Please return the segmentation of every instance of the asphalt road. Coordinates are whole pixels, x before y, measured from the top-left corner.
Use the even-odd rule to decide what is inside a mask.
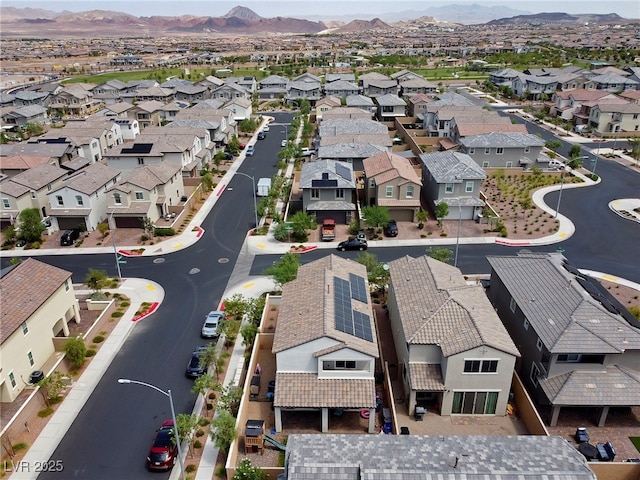
[[[177,413],[191,413],[195,396],[190,393],[192,382],[183,376],[190,351],[202,342],[198,334],[205,314],[217,306],[222,297],[246,233],[254,224],[252,182],[246,177],[236,176],[203,223],[205,234],[194,246],[159,258],[148,257],[130,258],[123,268],[122,276],[146,278],[157,282],[165,288],[166,298],[157,312],[137,325],[52,457],[65,463],[63,474],[41,474],[42,479],[78,478],[82,480],[167,478],[168,474],[146,473],[144,462],[155,430],[170,414],[167,398],[144,387],[118,384],[116,379],[123,377],[144,381],[172,391]],[[568,259],[578,267],[602,271],[640,282],[640,272],[636,261],[640,256],[639,228],[637,224],[620,218],[607,208],[608,201],[616,198],[638,196],[638,174],[609,161],[598,162],[598,172],[604,180],[599,187],[563,190],[561,211],[576,223],[576,235],[561,244],[527,249],[537,251],[554,251],[561,245]],[[246,159],[240,171],[255,178],[271,177],[275,170],[280,142],[285,136],[284,126],[272,125],[266,139],[257,142],[255,155]],[[81,282],[89,268],[105,269],[111,276],[116,274],[112,254],[39,257],[43,261],[71,271],[75,282]],[[466,274],[489,273],[486,255],[514,255],[519,249],[505,246],[484,245],[460,245],[458,267]],[[426,246],[369,249],[380,261],[387,262],[405,255],[417,256],[425,253]],[[257,275],[280,256],[264,255],[255,258],[251,273]],[[300,256],[305,263],[335,251],[317,250]],[[277,114],[276,124],[291,119],[291,114]],[[552,206],[557,203],[557,194],[549,194],[546,199]],[[345,252],[338,255],[354,259],[358,252]]]

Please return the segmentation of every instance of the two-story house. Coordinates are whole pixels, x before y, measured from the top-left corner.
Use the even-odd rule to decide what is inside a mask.
[[[434,101],[433,96],[424,94],[417,94],[412,96],[407,100],[408,106],[408,116],[415,117],[424,123],[425,113],[427,109],[427,105]]]
[[[341,107],[341,99],[336,96],[329,95],[322,98],[317,101],[315,105],[315,109],[316,119],[318,123],[324,118],[324,114],[333,109]]]
[[[423,95],[437,93],[438,89],[437,85],[421,77],[416,78],[408,78],[400,81],[399,85],[401,97],[407,99],[416,95],[421,94]]]
[[[287,93],[288,84],[290,80],[285,77],[277,75],[271,75],[258,81],[258,97],[261,99],[273,99],[284,98]]]
[[[315,102],[321,98],[322,98],[322,86],[320,81],[316,82],[307,80],[294,80],[289,83],[287,87],[287,93],[285,97],[286,101],[291,104],[303,100],[309,100],[311,107],[315,106]]]
[[[272,351],[276,357],[276,373],[274,399],[275,429],[279,432],[283,430],[283,412],[299,410],[312,410],[321,412],[322,433],[329,431],[329,410],[350,411],[370,410],[368,433],[374,433],[376,397],[375,384],[375,362],[378,357],[378,342],[369,292],[366,268],[358,263],[335,255],[331,255],[300,266],[296,279],[283,285]]]
[[[96,85],[88,84],[70,84],[63,87],[61,91],[53,95],[49,107],[52,113],[62,116],[66,115],[74,117],[83,117],[95,113],[99,108],[101,103],[93,100],[92,90]]]
[[[219,99],[225,102],[229,101],[236,98],[242,98],[251,99],[251,92],[245,87],[235,83],[231,83],[227,84],[225,84],[212,90],[211,93],[211,99]]]
[[[88,231],[94,231],[105,217],[107,206],[107,190],[119,180],[121,173],[120,171],[100,163],[94,163],[65,178],[62,183],[57,189],[53,189],[48,195],[52,227],[56,230],[77,229],[83,224]]]
[[[324,90],[326,95],[335,96],[341,98],[345,98],[350,95],[355,95],[359,93],[359,87],[355,83],[343,80],[337,80],[325,84]]]
[[[550,425],[555,426],[563,406],[597,409],[599,413],[598,426],[604,426],[610,407],[640,406],[640,323],[596,281],[581,272],[559,253],[522,253],[512,256],[487,256],[491,269],[488,296],[510,335],[522,354],[517,370],[534,400],[539,404],[552,406]]]
[[[321,222],[326,218],[333,218],[339,223],[347,224],[355,218],[356,209],[355,200],[355,194],[356,184],[353,170],[350,164],[334,160],[318,160],[311,162],[307,162],[302,165],[299,188],[303,191],[303,210],[307,213],[315,216],[317,221]]]
[[[70,272],[47,264],[33,258],[26,258],[21,262],[0,271],[0,356],[2,360],[2,368],[0,372],[0,402],[13,402],[28,384],[26,382],[32,372],[40,370],[55,352],[53,337],[65,337],[69,335],[69,322],[73,320],[77,323],[81,321],[79,306],[73,290]]]
[[[377,107],[373,100],[369,97],[362,95],[357,94],[355,95],[351,95],[346,98],[346,106],[363,110],[370,112],[372,117],[376,113]]]
[[[170,207],[178,205],[184,193],[184,184],[180,165],[173,162],[163,162],[155,165],[144,165],[123,173],[119,182],[108,189],[108,205],[107,212],[109,216],[110,228],[142,228],[145,217],[155,223],[158,219],[171,212]]]
[[[549,113],[568,121],[572,121],[576,125],[581,125],[586,123],[586,121],[580,121],[579,118],[574,118],[574,114],[580,111],[582,103],[590,101],[598,101],[606,97],[613,97],[614,95],[604,91],[580,89],[572,90],[556,92],[552,99],[553,105],[550,109]]]
[[[602,134],[609,133],[632,132],[636,132],[640,131],[640,105],[636,103],[627,103],[625,104],[611,103],[604,102],[600,102],[589,110],[589,124],[593,131]]]
[[[30,106],[12,107],[8,107],[2,115],[2,123],[3,123],[9,126],[24,126],[29,123],[36,124],[44,124],[48,118],[47,111],[45,107],[38,105],[28,105]]]
[[[422,199],[425,205],[429,205],[432,210],[440,203],[445,202],[449,207],[449,212],[446,219],[477,219],[486,203],[480,199],[480,191],[482,180],[486,179],[486,174],[469,155],[460,152],[450,151],[444,151],[419,155],[422,162]]]
[[[161,121],[161,117],[165,103],[155,100],[137,102],[132,108],[127,110],[127,117],[137,121],[141,130],[142,130],[149,126],[159,126]]]
[[[421,192],[422,182],[420,176],[407,158],[385,151],[363,160],[365,197],[367,205],[375,205],[387,208],[391,218],[397,221],[415,221],[415,216],[421,206]]]
[[[554,76],[536,76],[523,74],[515,78],[512,83],[512,87],[514,94],[524,99],[531,100],[542,100],[544,97],[549,98],[554,94],[558,86],[558,79]]]
[[[390,278],[387,305],[390,322],[409,413],[413,414],[416,406],[439,410],[440,415],[505,415],[515,363],[519,353],[492,307],[480,285],[469,285],[460,271],[456,268],[427,256],[415,258],[407,256],[389,263]]]
[[[235,98],[224,104],[223,108],[233,111],[233,117],[235,121],[240,121],[246,119],[250,119],[252,114],[252,106],[251,99],[243,98]]]
[[[396,94],[382,94],[374,98],[375,99],[377,106],[376,118],[383,122],[392,122],[397,118],[406,116],[406,102]]]
[[[321,117],[317,117],[319,123],[324,120],[349,119],[363,119],[370,120],[372,119],[372,115],[370,111],[356,108],[339,106],[332,108],[327,108],[325,103],[325,105],[322,109]],[[321,99],[316,105],[316,111],[318,111],[321,103],[326,99]],[[330,99],[334,97],[326,97]]]
[[[534,134],[513,132],[514,133],[500,132],[466,136],[458,140],[461,145],[460,151],[466,154],[483,168],[514,168],[529,169],[534,167],[543,168],[548,167],[550,159],[543,151],[545,143],[543,139]]]

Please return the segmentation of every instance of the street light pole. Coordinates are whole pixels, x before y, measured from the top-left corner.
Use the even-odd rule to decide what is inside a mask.
[[[561,168],[561,185],[560,189],[559,196],[555,213],[554,218],[557,218],[559,211],[562,194],[563,189],[564,181],[565,168]]]
[[[245,174],[241,172],[235,172],[235,174],[238,174],[246,177],[250,179],[251,179],[253,187],[254,212],[255,220],[255,227],[257,230],[258,226],[257,205],[256,190],[255,177]]]
[[[172,396],[170,389],[165,391],[154,385],[144,382],[135,380],[120,378],[117,383],[124,384],[135,384],[147,387],[152,389],[168,397],[170,403],[175,439],[177,443],[178,451],[179,463],[181,471],[181,476],[182,480],[186,480],[182,454],[181,443],[179,437],[178,428]]]
[[[457,267],[458,255],[459,246],[460,232],[462,216],[462,212],[460,203],[460,199],[458,197],[459,219],[457,233],[456,244],[454,260],[454,267]]]
[[[118,255],[116,246],[115,237],[115,231],[116,229],[114,224],[113,229],[111,237],[112,235],[112,244],[114,252],[117,270],[120,285],[121,283],[122,285],[122,277],[119,259],[118,260]],[[113,221],[113,216],[115,212],[115,208],[111,214],[109,220],[109,224],[110,228]]]

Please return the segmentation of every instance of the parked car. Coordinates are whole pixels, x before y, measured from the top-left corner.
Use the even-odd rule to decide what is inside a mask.
[[[357,237],[353,237],[339,243],[337,249],[341,251],[352,250],[366,250],[368,246],[366,240]]]
[[[224,320],[224,312],[220,311],[211,311],[205,318],[204,323],[201,330],[201,337],[206,338],[219,339],[219,330],[221,325]]]
[[[262,130],[258,132],[257,137],[258,140],[261,140],[266,138],[266,135],[265,131]]]
[[[384,228],[384,235],[388,237],[396,237],[398,234],[398,229],[397,224],[395,220],[390,220]]]
[[[255,152],[255,146],[253,145],[249,145],[246,150],[246,155],[249,156],[253,156]]]
[[[173,439],[174,435],[174,425],[173,420],[169,419],[164,421],[159,429],[158,429],[146,460],[148,469],[153,470],[168,470],[172,468],[176,462],[178,446],[176,441]]]
[[[74,230],[68,230],[64,231],[60,239],[60,245],[62,246],[66,246],[73,245],[80,235],[80,231],[76,229],[72,229]]]
[[[283,139],[281,142],[281,147],[286,147],[288,143],[287,139]]]
[[[186,377],[191,378],[197,378],[203,375],[206,371],[206,365],[202,361],[202,355],[207,347],[205,346],[200,346],[195,349],[192,353],[189,361],[187,365],[185,373]]]
[[[315,154],[316,153],[314,149],[308,148],[307,149],[306,147],[301,149],[301,156],[311,156]]]
[[[269,124],[268,124],[264,126],[263,129],[264,132],[268,132],[270,131],[270,127]],[[268,123],[270,123],[274,120],[272,119],[270,119]]]

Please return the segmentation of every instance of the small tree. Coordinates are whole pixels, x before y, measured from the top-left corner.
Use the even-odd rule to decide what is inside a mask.
[[[631,138],[628,138],[627,141],[630,147],[631,147],[630,154],[631,157],[636,160],[636,165],[638,165],[640,158],[640,137],[635,137]]]
[[[106,271],[94,269],[90,268],[86,277],[85,276],[84,284],[88,287],[95,293],[100,293],[102,289],[106,285],[108,278]]]
[[[220,394],[218,403],[218,407],[222,410],[229,412],[233,416],[237,415],[237,414],[242,396],[242,389],[236,386],[230,385],[225,386],[220,389]]]
[[[237,433],[235,426],[236,419],[226,410],[220,410],[213,420],[211,424],[210,436],[217,448],[227,453],[231,444],[237,437]]]
[[[141,221],[142,223],[142,227],[147,235],[151,238],[154,234],[155,226],[153,222],[149,217],[145,216]]]
[[[293,280],[297,277],[297,273],[300,263],[299,254],[289,252],[282,256],[280,260],[275,262],[272,266],[265,269],[263,274],[272,276],[279,287],[281,288],[283,284],[287,283]]]
[[[207,172],[202,176],[201,180],[203,187],[203,189],[207,192],[209,192],[213,190],[213,177],[211,173]]]
[[[243,338],[243,344],[250,350],[252,349],[255,339],[259,330],[257,326],[252,323],[247,323],[241,327],[240,332]]]
[[[98,229],[101,235],[102,239],[105,239],[107,236],[109,232],[109,226],[107,222],[103,222],[99,224],[98,225]]]
[[[421,229],[424,227],[424,222],[428,220],[428,212],[425,210],[421,208],[416,214],[416,218],[418,222],[418,228]]]
[[[545,147],[552,151],[557,152],[561,147],[562,149],[562,142],[558,140],[550,140],[545,143]]]
[[[318,228],[315,219],[310,215],[304,212],[300,211],[294,214],[289,220],[290,223],[293,229],[292,232],[292,238],[296,241],[306,241],[308,237],[307,234],[307,230]]]
[[[232,480],[266,480],[267,476],[266,472],[262,469],[258,467],[253,465],[249,459],[243,459],[237,466]]]
[[[50,376],[45,377],[36,384],[40,389],[40,392],[44,400],[47,407],[51,406],[51,401],[59,398],[60,391],[64,389],[65,385],[63,372],[55,371]]]
[[[438,227],[442,227],[442,219],[446,217],[449,213],[449,207],[447,203],[443,201],[442,201],[435,206],[435,212],[434,212],[437,220],[438,226]]]
[[[72,366],[76,368],[80,368],[84,363],[86,355],[86,347],[83,340],[81,336],[76,336],[78,337],[69,338],[66,342],[64,346],[64,350],[66,357],[72,365]]]
[[[197,427],[199,418],[197,414],[187,414],[181,413],[176,416],[178,439],[175,439],[175,434],[172,438],[182,443],[182,442],[186,441],[188,445],[188,451],[192,454],[193,433]]]
[[[365,223],[369,228],[373,228],[380,227],[381,225],[385,225],[390,221],[390,216],[387,208],[378,206],[367,206],[362,208],[362,216],[364,217]]]
[[[451,249],[446,248],[442,247],[431,247],[426,250],[427,255],[436,260],[440,261],[444,263],[451,263],[453,257],[453,253]]]
[[[47,227],[42,222],[37,208],[28,208],[21,211],[18,216],[20,229],[19,230],[18,238],[28,243],[40,241],[42,234]]]
[[[16,241],[17,237],[17,233],[14,225],[8,225],[3,231],[2,229],[2,233],[4,240],[5,244],[14,244]]]

